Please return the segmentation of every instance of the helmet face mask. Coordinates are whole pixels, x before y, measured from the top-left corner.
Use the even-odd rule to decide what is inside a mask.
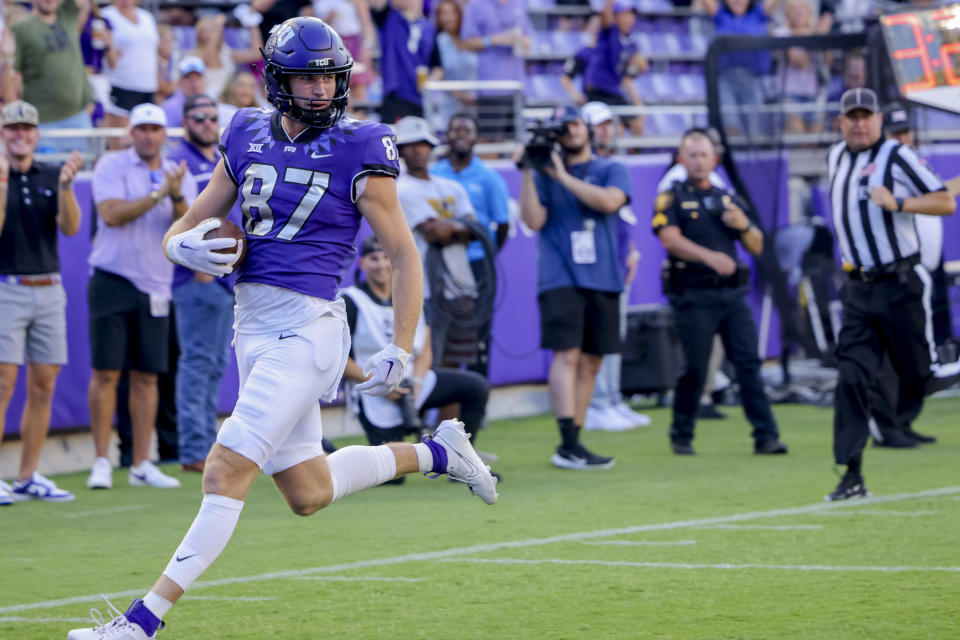
[[[298,17],[286,21],[274,27],[262,51],[265,65],[265,80],[268,99],[278,111],[309,127],[326,128],[336,125],[345,114],[350,91],[349,86],[353,60],[338,34],[322,20],[310,17]],[[294,95],[290,86],[290,77],[301,75],[333,75],[336,79],[335,94],[328,99]]]

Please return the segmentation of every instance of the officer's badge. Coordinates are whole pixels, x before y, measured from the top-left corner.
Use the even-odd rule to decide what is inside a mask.
[[[668,209],[672,205],[674,198],[672,191],[666,191],[658,194],[655,201],[654,210],[657,212],[662,212]]]
[[[699,203],[696,201],[683,201],[681,204],[681,208],[686,210],[687,209],[697,210],[699,207]]]

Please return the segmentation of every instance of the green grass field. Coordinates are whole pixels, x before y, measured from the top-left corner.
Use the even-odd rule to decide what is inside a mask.
[[[746,424],[739,409],[726,409],[731,419],[699,424],[695,458],[674,458],[666,442],[667,410],[653,410],[654,426],[629,433],[585,433],[585,442],[599,453],[616,453],[619,462],[612,471],[587,473],[556,470],[547,462],[557,438],[552,420],[545,416],[494,423],[481,434],[480,447],[500,454],[503,480],[499,504],[487,508],[462,485],[412,476],[405,486],[377,488],[349,498],[307,519],[292,515],[267,477],[257,481],[229,547],[167,618],[160,640],[191,639],[582,639],[955,639],[960,637],[960,398],[930,401],[916,428],[939,436],[940,443],[910,451],[868,450],[865,465],[867,485],[877,498],[830,505],[820,502],[837,482],[830,454],[832,411],[808,407],[775,407],[789,456],[754,458]],[[182,490],[130,489],[119,471],[112,491],[91,492],[84,488],[85,473],[58,477],[59,484],[78,493],[77,502],[63,505],[31,503],[0,509],[0,640],[62,639],[71,627],[82,626],[89,608],[107,609],[97,594],[107,593],[121,610],[147,590],[166,563],[198,510],[201,479],[184,475]]]

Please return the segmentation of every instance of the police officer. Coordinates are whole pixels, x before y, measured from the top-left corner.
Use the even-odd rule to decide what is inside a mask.
[[[843,321],[837,347],[839,378],[835,396],[834,453],[836,463],[848,466],[845,474],[827,501],[868,496],[861,471],[863,450],[867,440],[870,409],[869,393],[884,355],[888,354],[901,382],[896,412],[907,424],[918,415],[931,378],[948,376],[947,368],[932,369],[935,356],[930,320],[924,300],[929,300],[931,279],[921,262],[914,214],[950,215],[957,205],[939,177],[906,145],[882,135],[882,117],[876,94],[868,88],[850,89],[842,95],[840,123],[843,140],[831,148],[828,158],[831,200],[834,223],[846,271],[851,277],[842,291]]]
[[[737,196],[711,185],[709,176],[716,163],[716,153],[711,139],[701,131],[690,131],[682,139],[678,155],[689,176],[657,196],[653,226],[669,256],[669,265],[665,285],[675,312],[677,327],[684,350],[685,369],[676,386],[670,435],[673,452],[679,455],[693,455],[694,425],[714,337],[719,332],[728,357],[735,367],[746,415],[753,427],[756,454],[785,454],[788,448],[779,439],[778,429],[760,378],[757,332],[751,311],[746,303],[747,268],[737,263],[735,243],[737,239],[753,255],[761,254],[764,236],[747,215]]]

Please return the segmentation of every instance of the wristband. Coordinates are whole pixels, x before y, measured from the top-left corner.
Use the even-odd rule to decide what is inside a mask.
[[[175,203],[179,203],[183,201],[185,197],[181,194],[182,195],[174,196],[170,196],[172,201]]]

